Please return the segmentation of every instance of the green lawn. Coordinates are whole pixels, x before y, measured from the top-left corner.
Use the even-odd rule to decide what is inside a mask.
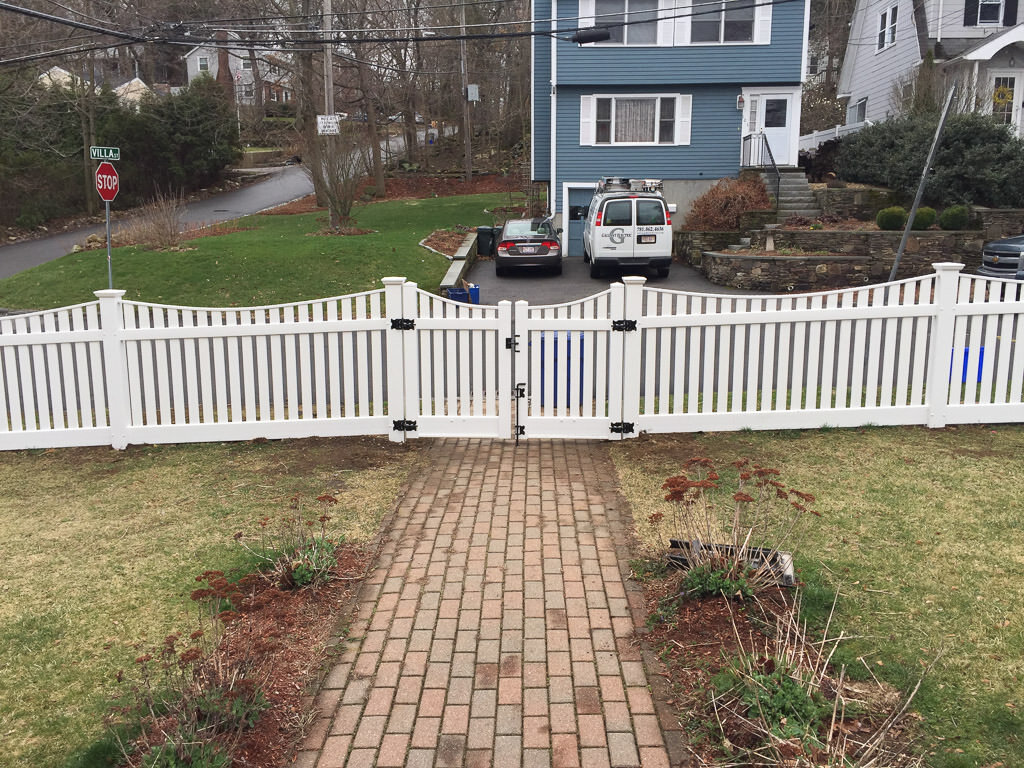
[[[301,215],[257,215],[238,220],[244,231],[187,241],[181,251],[157,252],[131,246],[112,250],[114,287],[127,290],[127,299],[194,306],[250,306],[321,298],[380,288],[380,277],[401,276],[416,282],[425,290],[436,291],[450,261],[418,245],[434,229],[494,223],[484,210],[507,202],[507,195],[494,194],[380,202],[356,207],[353,212],[359,228],[375,230],[370,234],[354,236],[316,235],[326,224],[327,212]],[[94,300],[93,291],[107,288],[106,250],[102,249],[72,254],[0,281],[0,306],[24,309],[54,308]]]
[[[9,768],[57,768],[74,762],[100,735],[118,670],[131,667],[137,641],[158,642],[170,632],[196,629],[196,609],[187,596],[196,588],[195,576],[208,568],[226,570],[248,559],[232,538],[237,531],[258,540],[260,517],[290,514],[289,499],[299,492],[315,510],[315,497],[328,491],[340,500],[332,510],[331,532],[358,541],[367,541],[393,506],[406,475],[418,462],[416,449],[369,438],[133,447],[121,453],[103,448],[0,453],[0,538],[5,544],[0,564],[0,728],[5,749],[0,763]]]
[[[829,608],[834,591],[839,589],[838,628],[859,639],[849,641],[842,656],[852,673],[868,679],[870,672],[904,690],[911,689],[931,660],[943,654],[915,700],[931,767],[1024,766],[1024,518],[1020,493],[1024,483],[1024,426],[969,427],[934,430],[919,428],[720,433],[648,436],[614,445],[613,452],[624,491],[632,506],[640,540],[655,541],[648,519],[654,511],[669,511],[660,486],[665,478],[679,473],[688,457],[709,456],[723,467],[743,456],[780,470],[787,486],[816,495],[821,518],[811,517],[795,547],[797,564],[808,584],[806,606],[813,621]]]

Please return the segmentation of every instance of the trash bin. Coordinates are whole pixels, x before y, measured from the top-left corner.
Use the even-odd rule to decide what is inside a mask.
[[[480,304],[480,286],[477,284],[467,284],[468,298],[470,303],[478,305]]]
[[[464,303],[469,301],[469,294],[466,288],[451,287],[447,289],[447,296],[450,300],[464,302]]]
[[[495,240],[497,236],[496,227],[486,226],[481,226],[477,228],[477,247],[478,255],[492,257],[495,255]]]

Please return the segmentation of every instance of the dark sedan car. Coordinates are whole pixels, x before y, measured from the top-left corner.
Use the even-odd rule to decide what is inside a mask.
[[[495,257],[496,274],[503,277],[511,267],[536,267],[549,269],[556,274],[562,274],[562,252],[558,236],[559,230],[555,229],[549,219],[514,219],[506,222],[498,236]]]
[[[984,244],[983,248],[982,265],[978,271],[979,274],[992,277],[1015,278],[1021,271],[1021,255],[1024,250],[1024,235],[1019,235]]]

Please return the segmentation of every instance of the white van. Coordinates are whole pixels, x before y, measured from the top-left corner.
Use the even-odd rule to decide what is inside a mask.
[[[671,223],[671,211],[675,208],[664,201],[660,180],[643,179],[601,178],[589,208],[583,233],[584,259],[590,263],[590,273],[593,278],[600,277],[605,267],[649,267],[656,270],[658,277],[667,277],[672,259],[673,241]]]

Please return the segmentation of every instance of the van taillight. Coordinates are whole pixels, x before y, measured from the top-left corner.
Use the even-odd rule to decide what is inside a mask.
[[[665,215],[666,225],[671,226],[671,216],[670,212],[666,209],[665,211]]]
[[[598,211],[596,215],[595,224],[595,226],[601,226],[602,222],[602,212]]]

